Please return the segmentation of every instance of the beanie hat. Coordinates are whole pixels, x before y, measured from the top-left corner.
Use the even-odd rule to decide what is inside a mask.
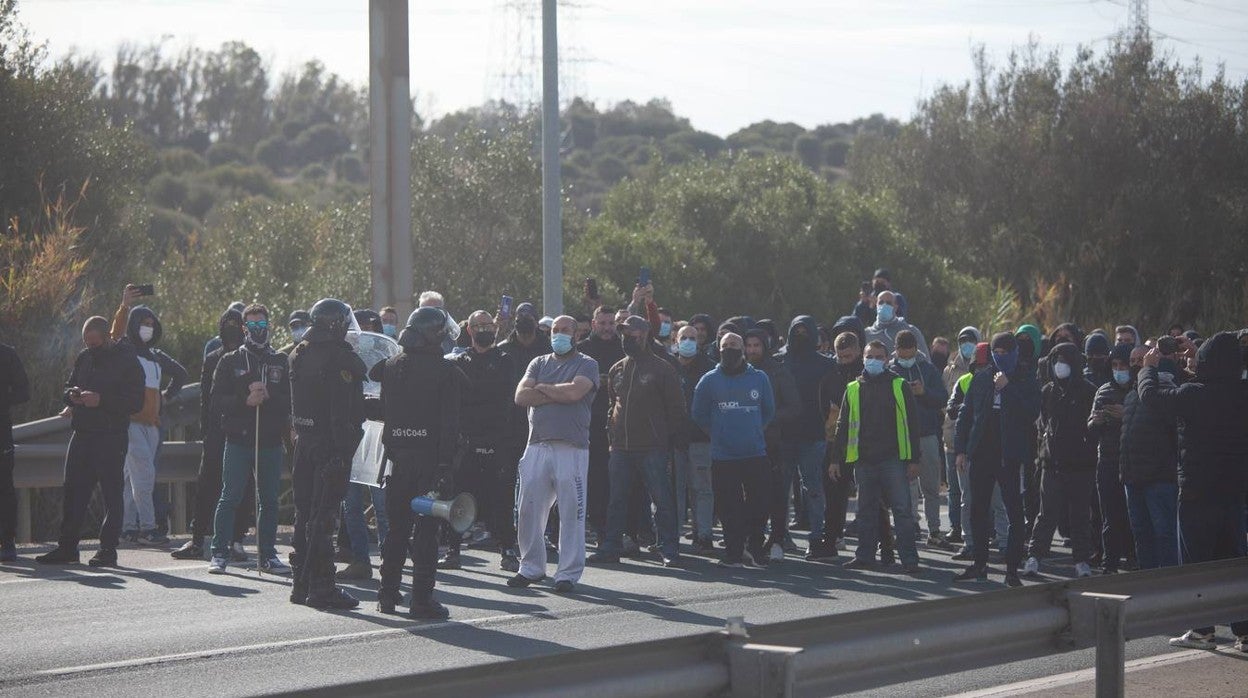
[[[993,336],[991,343],[991,348],[993,351],[1000,349],[1010,352],[1017,350],[1017,341],[1014,335],[1008,332],[1002,332]]]
[[[1107,355],[1110,350],[1108,339],[1103,335],[1094,333],[1087,336],[1085,341],[1084,352],[1087,355]]]

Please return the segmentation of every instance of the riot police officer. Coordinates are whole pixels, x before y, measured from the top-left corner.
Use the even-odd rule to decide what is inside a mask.
[[[383,546],[378,611],[392,614],[401,600],[399,588],[403,565],[410,549],[413,565],[412,598],[408,616],[421,619],[441,619],[449,616],[448,610],[433,598],[440,519],[413,514],[410,499],[432,493],[441,500],[453,495],[453,465],[458,448],[461,396],[466,379],[456,365],[443,357],[442,344],[447,335],[447,314],[439,308],[425,307],[413,311],[399,337],[403,353],[373,367],[369,377],[381,384],[380,398],[383,417],[383,445],[393,468],[385,489],[391,528]]]
[[[292,565],[296,573],[290,602],[321,609],[350,609],[358,606],[358,600],[335,586],[332,535],[337,530],[340,507],[348,485],[352,460],[363,435],[364,408],[363,385],[366,368],[345,338],[353,321],[349,306],[336,299],[322,299],[310,309],[311,327],[291,354],[292,421],[297,434],[293,480],[296,515]]]

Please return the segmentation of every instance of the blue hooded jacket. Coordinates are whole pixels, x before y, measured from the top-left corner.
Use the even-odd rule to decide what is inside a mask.
[[[817,322],[810,315],[799,315],[791,322],[788,334],[788,343],[777,355],[777,359],[782,361],[792,374],[797,385],[802,411],[785,429],[785,438],[795,441],[822,441],[826,439],[826,429],[819,403],[819,387],[824,376],[836,368],[835,360],[818,353],[819,334]],[[804,347],[795,346],[793,341],[798,326],[805,327],[808,339]]]

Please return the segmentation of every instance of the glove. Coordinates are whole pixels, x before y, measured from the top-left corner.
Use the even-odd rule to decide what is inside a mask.
[[[435,482],[434,491],[441,497],[449,497],[454,491],[454,487],[453,468],[449,465],[443,464],[438,466],[438,474]]]

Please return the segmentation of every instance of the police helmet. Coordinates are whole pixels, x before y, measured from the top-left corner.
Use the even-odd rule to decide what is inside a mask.
[[[399,336],[399,344],[405,348],[416,349],[435,347],[440,347],[443,339],[447,337],[447,320],[448,316],[442,309],[434,307],[423,307],[415,310],[409,317],[406,326]]]
[[[311,325],[311,316],[306,310],[295,310],[289,315],[288,326],[292,327],[299,323],[306,325]]]
[[[313,305],[309,313],[311,320],[312,326],[304,337],[305,341],[313,342],[332,341],[340,341],[344,340],[353,320],[352,312],[349,306],[340,300],[327,298],[319,301]]]

